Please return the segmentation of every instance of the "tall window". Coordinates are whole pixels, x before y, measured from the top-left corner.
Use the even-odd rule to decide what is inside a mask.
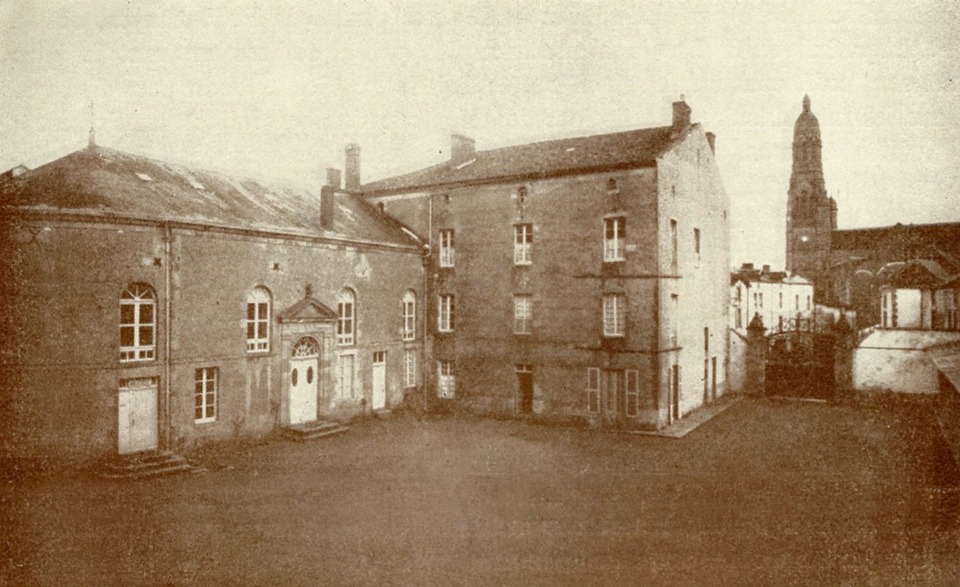
[[[625,411],[627,416],[637,416],[639,409],[639,376],[637,370],[626,370],[625,373],[626,386],[625,391],[625,398],[626,402]]]
[[[455,385],[454,362],[451,360],[440,360],[438,363],[438,397],[449,399],[454,397],[455,391]]]
[[[135,283],[122,293],[120,301],[120,361],[124,362],[128,361],[149,360],[155,359],[156,351],[155,331],[156,327],[156,297],[151,287],[141,283]]]
[[[455,325],[455,302],[453,294],[440,294],[439,303],[438,328],[440,332],[453,332]]]
[[[701,253],[701,232],[699,228],[694,228],[694,251],[698,260]]]
[[[531,264],[532,260],[531,254],[533,237],[532,224],[519,224],[514,226],[515,239],[514,240],[514,263],[517,265],[524,265]]]
[[[811,297],[812,296],[808,295],[806,297],[806,309],[809,310],[811,309]]]
[[[404,295],[402,302],[403,331],[402,340],[414,340],[416,337],[416,294],[412,291],[407,291]]]
[[[343,354],[337,356],[337,377],[336,384],[337,396],[343,398],[350,398],[354,397],[354,354]]]
[[[406,388],[416,387],[417,381],[417,355],[415,349],[406,349],[404,353],[404,363],[405,367],[404,384]]]
[[[531,334],[532,330],[532,296],[528,295],[514,295],[514,334]]]
[[[440,267],[454,267],[455,254],[454,243],[454,229],[440,229]]]
[[[672,272],[676,273],[678,268],[678,224],[676,220],[672,219],[671,218],[670,223],[671,251],[671,268]]]
[[[216,421],[217,414],[218,369],[214,367],[199,368],[195,370],[195,422],[199,423]]]
[[[604,336],[609,337],[620,337],[624,336],[624,326],[625,296],[621,294],[605,294],[603,297],[603,326]]]
[[[597,413],[600,411],[600,404],[599,400],[600,392],[600,368],[587,368],[587,383],[586,387],[587,401],[587,406],[588,412]]]
[[[671,345],[674,349],[678,347],[678,326],[680,321],[679,318],[679,294],[671,294],[671,314],[670,318],[671,338]]]
[[[782,309],[783,307],[783,294],[781,291],[779,294],[779,308]]]
[[[354,293],[348,289],[341,291],[338,298],[337,344],[342,345],[351,345],[355,343],[356,302]]]
[[[247,317],[246,321],[247,333],[247,352],[269,351],[270,300],[270,293],[265,287],[255,287],[247,297]]]
[[[625,217],[604,218],[604,262],[611,262],[621,261],[625,260],[624,251],[625,225]]]

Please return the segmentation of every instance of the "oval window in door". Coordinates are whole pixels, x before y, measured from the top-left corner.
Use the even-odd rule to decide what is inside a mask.
[[[291,384],[296,387],[298,380],[298,369],[294,368],[291,373]]]
[[[313,375],[314,375],[312,366],[309,366],[306,375],[306,382],[307,384],[311,384],[313,380]]]

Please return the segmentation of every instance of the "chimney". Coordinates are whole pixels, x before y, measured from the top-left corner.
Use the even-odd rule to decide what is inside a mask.
[[[765,274],[770,273],[771,269],[771,266],[768,264],[764,264],[763,267],[762,272]]]
[[[707,141],[711,150],[711,152],[715,154],[715,145],[716,137],[714,133],[710,132],[706,132],[705,135]]]
[[[681,95],[681,100],[673,103],[673,118],[672,127],[675,132],[680,132],[687,128],[690,124],[691,109],[686,103]]]
[[[456,167],[475,159],[475,142],[472,138],[459,134],[451,134],[451,155],[450,162],[451,166]]]
[[[96,147],[95,129],[92,126],[89,131],[88,140],[88,148],[92,149],[92,148]]]
[[[320,224],[322,229],[327,230],[333,230],[335,206],[335,192],[336,188],[331,185],[326,185],[321,187],[320,202]]]
[[[358,191],[361,185],[360,164],[360,146],[354,143],[346,145],[345,152],[345,189],[349,192]]]
[[[752,270],[754,267],[753,263],[743,263],[742,265],[742,269],[745,270]]]
[[[326,185],[331,186],[338,190],[341,188],[341,171],[336,168],[326,168],[326,173],[327,181]]]

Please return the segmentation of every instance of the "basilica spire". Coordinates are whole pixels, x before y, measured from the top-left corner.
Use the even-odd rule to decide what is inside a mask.
[[[813,280],[818,299],[823,299],[826,269],[829,264],[830,245],[832,232],[835,228],[836,207],[826,192],[821,156],[822,147],[819,121],[812,111],[810,96],[805,94],[802,101],[802,110],[795,122],[792,149],[792,168],[788,192],[786,253],[787,269]]]

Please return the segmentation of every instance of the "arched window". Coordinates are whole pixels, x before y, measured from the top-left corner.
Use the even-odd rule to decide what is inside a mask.
[[[269,351],[270,319],[271,312],[270,293],[266,288],[258,286],[251,291],[247,299],[247,315],[246,319],[248,352],[260,352]]]
[[[403,332],[402,336],[403,340],[414,340],[416,337],[416,294],[411,290],[405,293],[403,297],[402,304]]]
[[[152,287],[142,283],[134,283],[123,292],[120,299],[120,362],[146,360],[153,360],[156,356],[156,297]]]
[[[338,299],[337,343],[340,345],[351,345],[355,343],[356,303],[356,297],[352,290],[345,289],[340,292]]]
[[[617,182],[614,178],[610,178],[607,183],[607,188],[608,194],[612,195],[616,195],[619,191]]]

